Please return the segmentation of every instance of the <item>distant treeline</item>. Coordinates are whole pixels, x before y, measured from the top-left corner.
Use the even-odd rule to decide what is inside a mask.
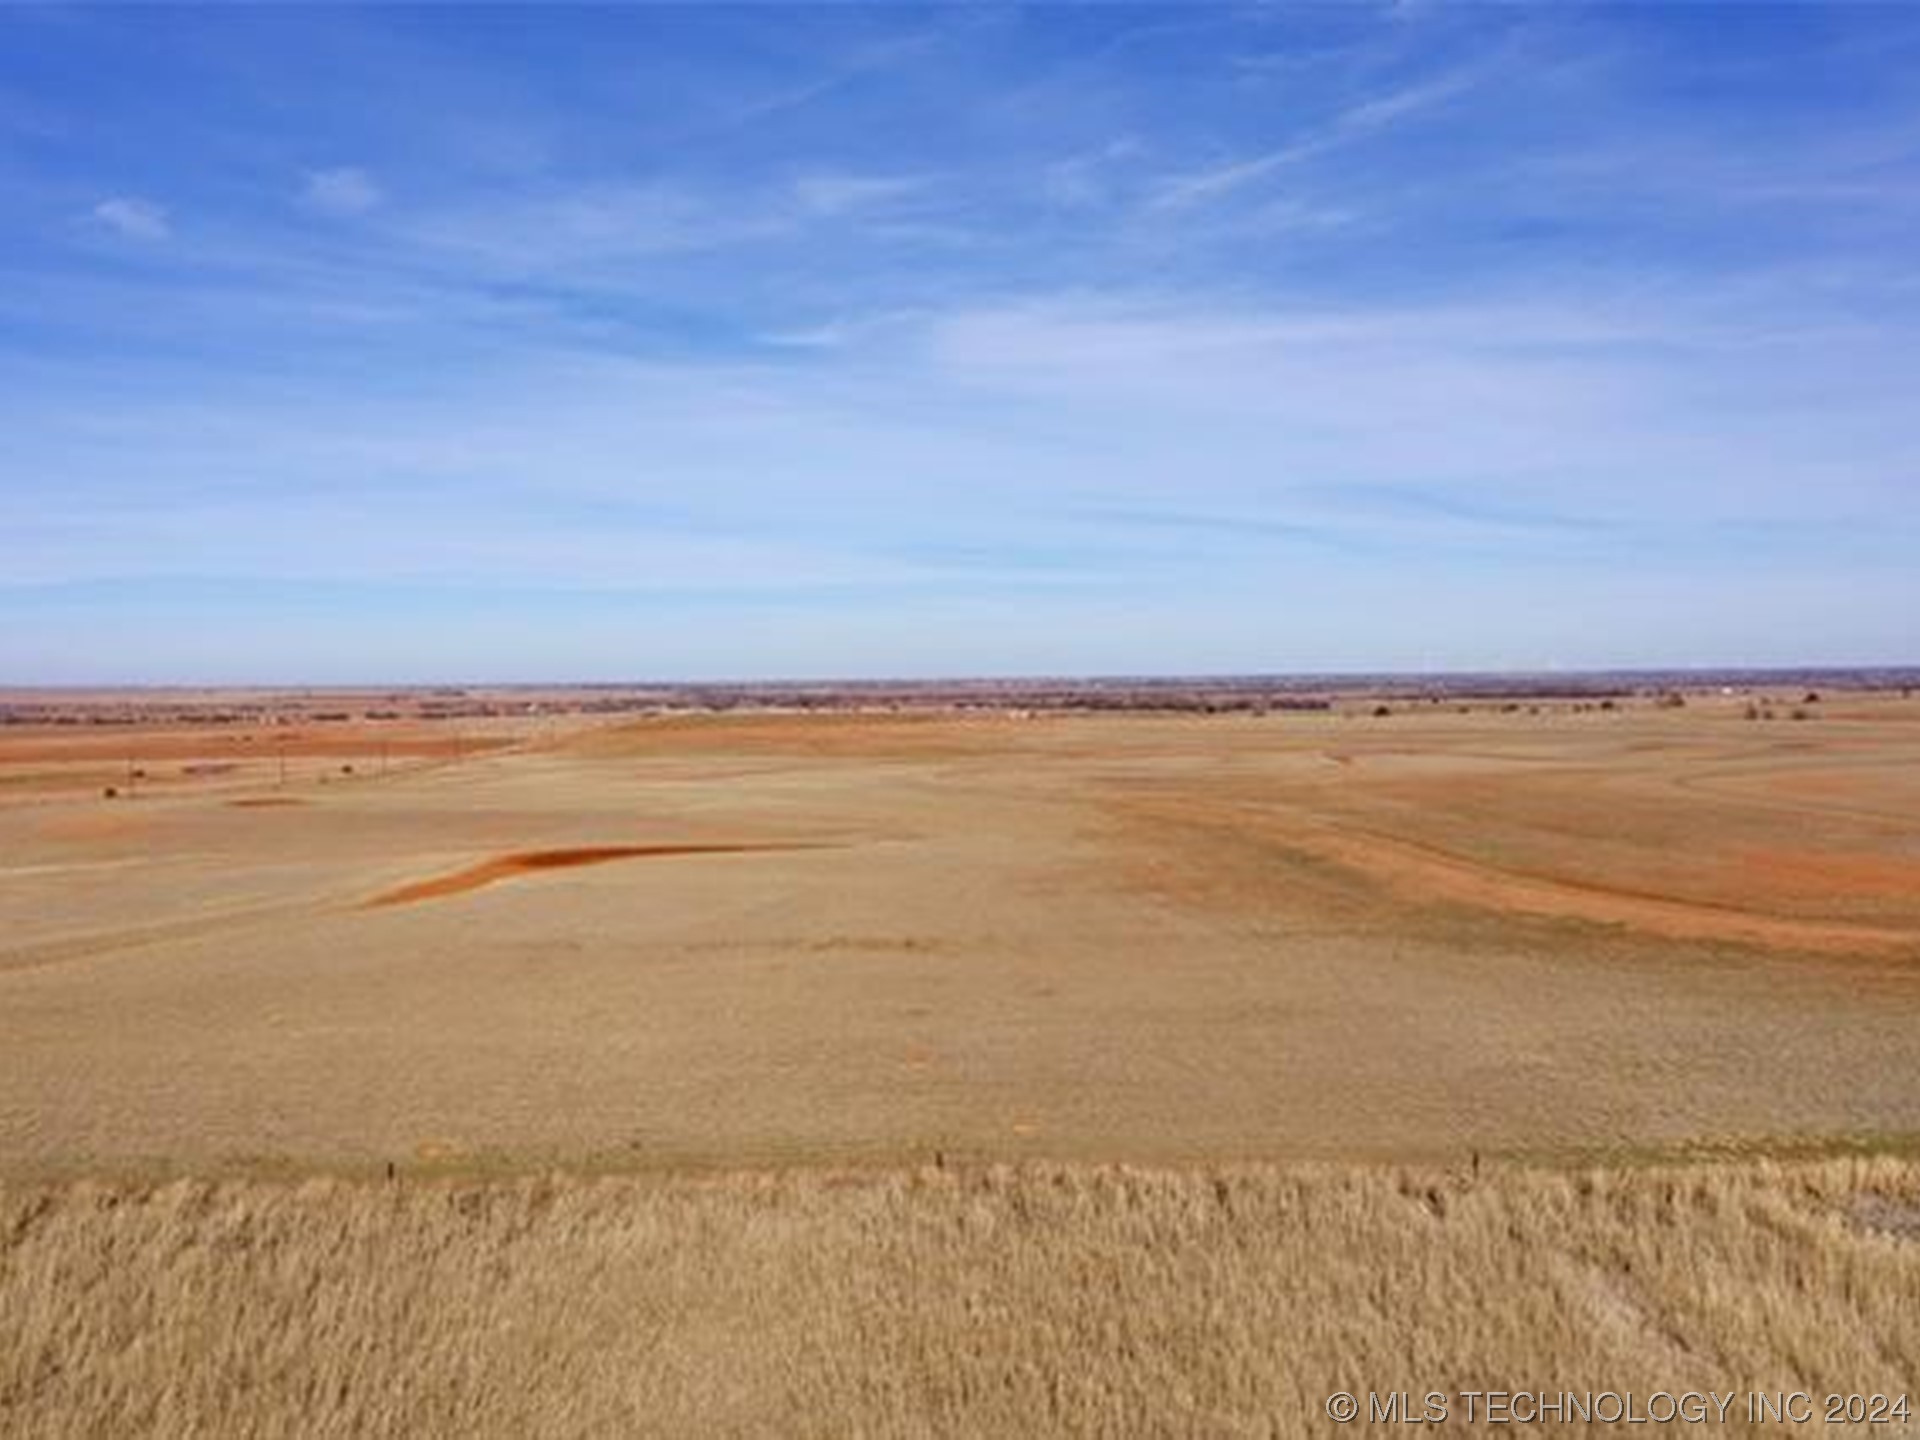
[[[210,725],[509,718],[551,713],[614,714],[666,711],[832,710],[1249,713],[1328,710],[1341,698],[1400,702],[1531,701],[1594,702],[1675,696],[1686,692],[1785,689],[1875,692],[1920,690],[1920,667],[1810,667],[1793,669],[1633,670],[1564,673],[1296,674],[1177,677],[1138,676],[1001,679],[708,682],[556,685],[439,686],[372,690],[321,688],[275,693],[254,690],[178,692],[155,691],[21,692],[18,700],[0,700],[0,725],[123,725],[168,722]]]

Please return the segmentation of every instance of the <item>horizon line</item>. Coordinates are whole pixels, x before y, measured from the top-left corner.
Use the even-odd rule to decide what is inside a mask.
[[[1538,668],[1472,668],[1264,671],[1029,672],[1009,674],[742,677],[705,679],[632,678],[616,680],[451,679],[336,682],[270,681],[0,682],[0,696],[23,693],[160,693],[186,691],[253,692],[293,690],[342,694],[366,691],[720,689],[756,690],[968,686],[1239,684],[1448,680],[1653,680],[1690,677],[1701,683],[1769,677],[1910,677],[1920,683],[1920,661],[1858,663],[1736,664]]]

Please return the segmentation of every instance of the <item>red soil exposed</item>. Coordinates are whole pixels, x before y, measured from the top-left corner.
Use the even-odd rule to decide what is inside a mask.
[[[1824,952],[1863,952],[1920,945],[1920,934],[1900,929],[1848,923],[1798,919],[1502,869],[1472,861],[1408,841],[1326,827],[1301,827],[1289,836],[1290,843],[1368,875],[1409,898],[1445,901],[1487,909],[1619,925],[1681,939],[1724,941]]]
[[[518,852],[497,856],[453,872],[395,888],[365,902],[362,908],[382,908],[443,898],[547,870],[582,867],[626,859],[795,850],[816,847],[799,844],[771,843],[680,843],[579,847]]]
[[[1920,858],[1857,854],[1829,854],[1783,850],[1748,850],[1730,858],[1727,869],[1742,882],[1764,892],[1816,899],[1839,895],[1872,898],[1900,899],[1920,895]]]
[[[1920,930],[1835,919],[1803,918],[1608,884],[1595,879],[1518,870],[1471,859],[1427,843],[1326,820],[1296,807],[1265,809],[1225,803],[1208,806],[1161,801],[1134,811],[1136,816],[1173,818],[1215,830],[1223,827],[1278,848],[1326,860],[1369,881],[1404,902],[1453,904],[1493,913],[1614,925],[1680,940],[1717,941],[1826,954],[1920,953]],[[1156,870],[1156,885],[1184,889],[1177,870]],[[1877,885],[1886,875],[1875,869],[1870,877]]]

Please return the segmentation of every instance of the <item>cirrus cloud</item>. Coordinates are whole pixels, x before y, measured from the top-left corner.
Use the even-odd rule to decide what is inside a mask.
[[[362,214],[378,205],[384,197],[380,189],[364,170],[354,167],[341,167],[308,172],[302,194],[302,201],[308,208],[328,215],[347,216]]]
[[[125,238],[143,241],[160,241],[171,237],[171,226],[167,211],[159,204],[133,197],[115,196],[95,204],[91,213],[95,220]]]

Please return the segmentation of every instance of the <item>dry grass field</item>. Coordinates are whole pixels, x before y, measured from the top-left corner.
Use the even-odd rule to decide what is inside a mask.
[[[1914,1390],[1920,1343],[1920,1177],[1900,1155],[1920,1133],[1920,701],[1833,693],[1799,721],[1747,722],[1742,697],[1696,696],[1685,708],[1407,705],[1257,716],[757,714],[434,728],[311,727],[292,745],[184,729],[102,736],[0,730],[0,1423],[4,1433],[1310,1433],[1327,1390],[1485,1385]],[[101,794],[139,756],[132,796]]]
[[[1260,717],[696,716],[492,739],[493,749],[416,736],[426,755],[384,775],[309,758],[281,788],[269,769],[184,779],[193,756],[179,748],[134,799],[79,789],[15,797],[0,809],[0,1167],[13,1175],[248,1173],[332,1169],[918,1163],[937,1151],[972,1160],[1458,1159],[1468,1154],[1641,1154],[1666,1147],[1905,1142],[1920,1126],[1920,704],[1836,695],[1807,723],[1746,724],[1734,700],[1666,710],[1284,715]],[[30,735],[0,740],[0,765],[43,765],[44,745]]]
[[[1632,1392],[1643,1409],[1657,1392],[1913,1394],[1920,1378],[1920,1168],[1885,1161],[1612,1172],[1213,1169],[1175,1172],[1070,1167],[681,1179],[176,1184],[0,1192],[0,1429],[11,1436],[922,1435],[1297,1436],[1340,1432],[1322,1417],[1331,1392]],[[1453,1400],[1444,1433],[1483,1433]],[[1684,1429],[1746,1435],[1743,1400],[1725,1424]]]

